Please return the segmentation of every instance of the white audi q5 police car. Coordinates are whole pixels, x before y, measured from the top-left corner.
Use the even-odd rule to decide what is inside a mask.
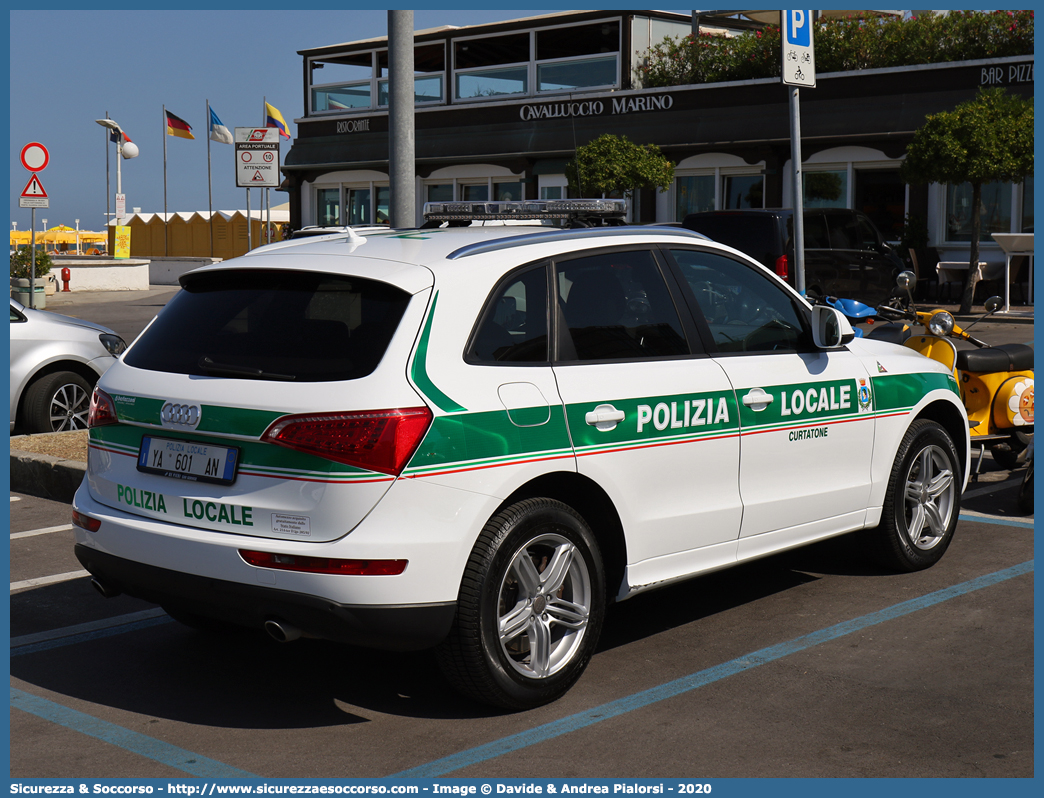
[[[474,699],[511,709],[535,706],[558,698],[579,678],[596,648],[607,605],[660,586],[859,529],[868,552],[908,572],[934,564],[952,540],[969,465],[968,422],[951,374],[912,350],[858,337],[835,309],[811,305],[752,259],[685,229],[605,225],[623,209],[613,200],[552,202],[429,204],[426,226],[282,242],[184,275],[181,290],[99,383],[92,400],[88,473],[75,498],[76,554],[104,595],[128,594],[156,603],[188,625],[231,623],[265,629],[280,641],[309,636],[397,650],[432,648],[449,682]],[[470,220],[538,220],[536,225],[479,224]],[[573,228],[551,229],[540,220],[565,218]]]

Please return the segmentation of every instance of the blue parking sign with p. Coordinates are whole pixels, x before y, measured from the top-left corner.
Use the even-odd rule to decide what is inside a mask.
[[[811,10],[788,10],[784,12],[789,17],[786,29],[786,38],[788,43],[796,46],[807,47],[811,45]]]

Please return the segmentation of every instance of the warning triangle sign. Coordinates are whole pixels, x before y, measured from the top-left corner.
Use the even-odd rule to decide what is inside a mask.
[[[252,179],[253,182],[265,182],[266,178],[260,171],[256,171]]]
[[[30,198],[47,198],[48,196],[36,173],[34,173],[20,195],[21,197]]]

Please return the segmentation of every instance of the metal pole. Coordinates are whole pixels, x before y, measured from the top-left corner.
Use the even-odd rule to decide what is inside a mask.
[[[416,185],[414,112],[415,100],[414,77],[414,24],[413,11],[396,11],[388,10],[389,76],[389,137],[390,227],[414,227],[416,223]]]
[[[211,257],[214,257],[214,233],[213,222],[212,199],[211,158],[211,119],[210,114],[209,99],[206,99],[207,144],[208,180],[208,220],[210,231],[210,239]]]
[[[169,220],[167,214],[167,118],[165,108],[163,104],[163,180],[164,190],[163,194],[164,198],[164,255],[168,255],[167,238]]]
[[[31,263],[29,293],[29,308],[35,308],[35,240],[35,208],[31,208]]]
[[[250,206],[250,189],[249,186],[246,190],[247,231],[248,233],[248,251],[252,250],[252,220]]]
[[[799,91],[798,87],[792,87],[790,93],[790,110],[792,153],[791,157],[793,178],[794,204],[793,222],[795,273],[795,287],[802,296],[806,294],[804,261],[803,207],[801,142],[800,121]]]

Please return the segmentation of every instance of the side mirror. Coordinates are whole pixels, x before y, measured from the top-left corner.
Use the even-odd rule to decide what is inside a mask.
[[[1003,299],[999,296],[992,296],[986,300],[984,307],[988,314],[996,313],[1003,305]]]
[[[911,271],[902,271],[897,278],[897,285],[901,288],[909,291],[916,285],[916,275]]]
[[[847,319],[841,312],[834,308],[817,304],[812,310],[813,340],[816,348],[827,350],[840,348],[852,341],[855,337],[855,333]]]

